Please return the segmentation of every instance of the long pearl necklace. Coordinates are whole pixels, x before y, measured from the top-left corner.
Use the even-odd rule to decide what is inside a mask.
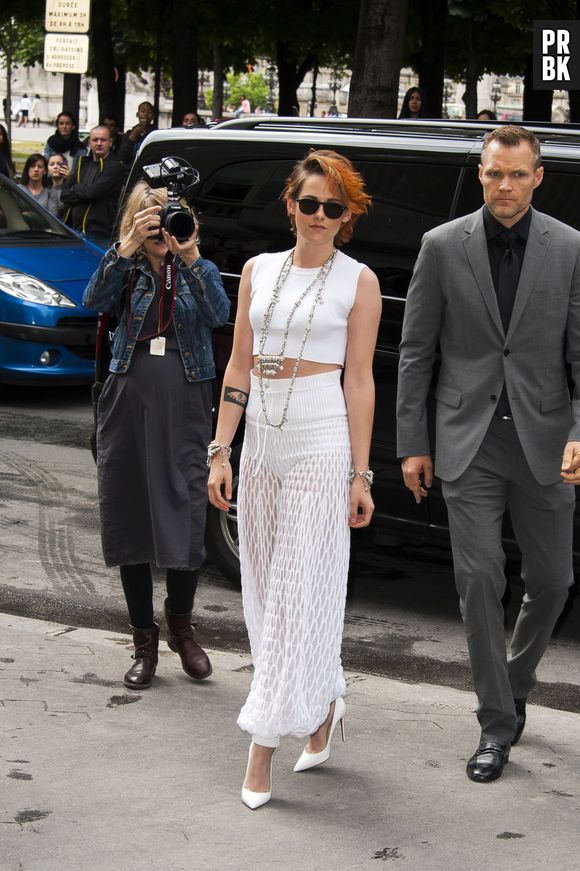
[[[288,409],[297,374],[316,309],[322,298],[322,292],[338,252],[336,248],[323,264],[313,280],[300,295],[294,304],[288,316],[283,336],[283,343],[279,354],[265,355],[264,351],[274,310],[280,298],[280,291],[288,276],[293,263],[294,248],[286,259],[276,281],[270,302],[264,314],[260,335],[257,366],[261,404],[264,417],[268,426],[279,429],[283,427],[287,420]],[[307,321],[298,354],[293,368],[281,418],[278,423],[272,423],[268,416],[265,399],[264,378],[276,375],[282,370],[291,321],[296,311],[311,290],[315,287],[319,283]]]

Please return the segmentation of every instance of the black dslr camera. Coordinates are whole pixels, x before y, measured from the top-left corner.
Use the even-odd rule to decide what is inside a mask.
[[[163,206],[159,214],[161,220],[160,228],[164,228],[182,244],[195,233],[196,223],[190,210],[182,206],[179,201],[183,198],[187,199],[192,189],[200,180],[199,173],[185,159],[170,156],[162,159],[158,164],[143,166],[143,174],[146,181],[151,188],[167,188],[167,204]]]

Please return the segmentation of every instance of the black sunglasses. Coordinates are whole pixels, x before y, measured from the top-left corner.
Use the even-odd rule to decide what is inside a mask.
[[[347,206],[337,201],[331,201],[321,202],[313,198],[307,197],[296,200],[301,212],[306,215],[314,215],[322,205],[325,216],[331,220],[335,220],[341,217],[343,213],[347,210]]]

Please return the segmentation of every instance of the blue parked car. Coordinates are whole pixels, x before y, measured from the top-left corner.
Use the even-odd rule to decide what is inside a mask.
[[[16,384],[53,383],[74,384],[87,383],[93,381],[97,313],[82,306],[82,295],[88,280],[97,267],[103,252],[95,245],[81,238],[5,177],[0,174],[0,382]]]

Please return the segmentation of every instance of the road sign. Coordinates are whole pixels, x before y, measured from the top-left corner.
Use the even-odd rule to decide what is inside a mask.
[[[80,34],[50,33],[45,36],[43,67],[46,71],[64,73],[85,73],[88,67],[89,47],[89,35]]]
[[[46,0],[45,15],[45,30],[54,33],[87,33],[89,29],[91,0]]]

